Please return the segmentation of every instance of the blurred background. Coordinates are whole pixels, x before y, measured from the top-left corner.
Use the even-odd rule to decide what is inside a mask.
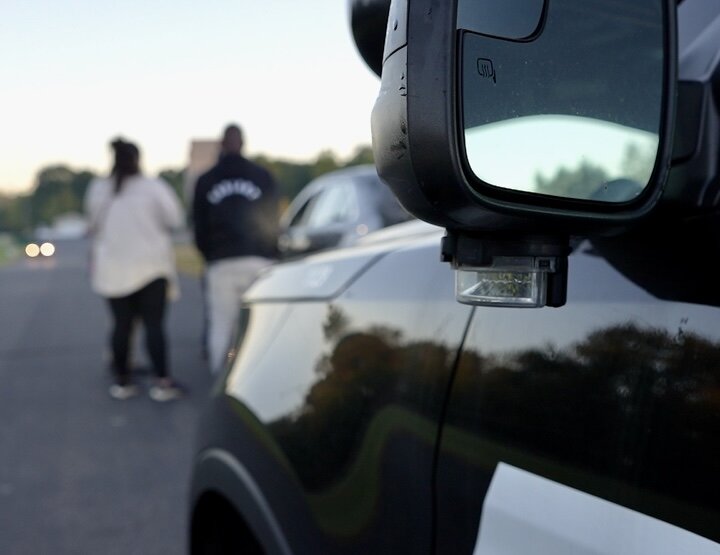
[[[346,2],[334,0],[269,0],[259,3],[218,0],[202,2],[160,0],[151,3],[78,0],[33,0],[5,5],[0,23],[0,160],[0,234],[30,234],[59,226],[64,234],[77,222],[67,223],[80,213],[80,200],[92,176],[110,171],[109,140],[120,135],[139,144],[145,173],[164,176],[186,201],[191,179],[215,160],[214,144],[226,123],[237,122],[245,131],[247,156],[265,164],[274,174],[289,202],[309,180],[333,169],[371,161],[369,115],[379,83],[357,54],[350,34]],[[0,248],[0,259],[8,257],[6,246]]]
[[[279,183],[286,207],[308,183],[332,171],[372,163],[369,116],[379,83],[354,50],[345,2],[339,0],[185,1],[32,0],[4,5],[0,26],[0,349],[0,554],[50,553],[172,554],[185,552],[188,476],[198,415],[212,384],[202,354],[201,265],[187,231],[176,236],[183,297],[169,308],[168,328],[173,374],[191,389],[188,399],[166,405],[153,404],[145,395],[121,404],[106,395],[110,378],[106,348],[109,320],[104,301],[91,292],[88,281],[88,247],[82,201],[91,178],[110,171],[109,141],[119,135],[140,145],[144,172],[167,179],[187,209],[195,177],[215,161],[218,135],[232,121],[244,127],[247,156],[267,167]],[[140,348],[133,363],[142,384],[150,376]]]

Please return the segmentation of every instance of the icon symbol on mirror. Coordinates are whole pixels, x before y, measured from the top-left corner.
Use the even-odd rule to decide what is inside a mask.
[[[493,80],[493,83],[496,83],[496,75],[494,65],[492,59],[480,58],[477,61],[477,67],[479,75],[484,78]]]

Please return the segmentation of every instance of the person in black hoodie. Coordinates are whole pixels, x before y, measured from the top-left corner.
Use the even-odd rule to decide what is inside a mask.
[[[259,271],[276,257],[279,208],[279,197],[276,185],[270,172],[242,156],[243,136],[239,126],[231,124],[224,131],[221,143],[221,153],[217,164],[198,178],[195,186],[192,210],[196,245],[206,263],[205,287],[208,316],[207,336],[210,368],[213,373],[220,370],[239,311],[242,295],[255,279]]]

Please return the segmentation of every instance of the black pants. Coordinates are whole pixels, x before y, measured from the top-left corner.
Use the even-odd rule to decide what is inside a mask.
[[[145,330],[146,348],[156,376],[162,378],[168,375],[166,356],[166,343],[164,329],[164,320],[166,301],[167,280],[162,278],[153,281],[135,293],[124,297],[109,298],[108,300],[114,320],[111,338],[111,344],[113,356],[113,368],[119,383],[124,384],[129,379],[128,354],[131,334],[134,322],[138,319],[142,320]]]

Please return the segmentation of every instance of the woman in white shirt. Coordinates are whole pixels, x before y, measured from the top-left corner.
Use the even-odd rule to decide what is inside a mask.
[[[139,166],[139,149],[133,144],[119,139],[112,142],[115,160],[111,175],[106,178],[97,178],[90,185],[84,202],[93,240],[91,258],[91,283],[95,292],[107,299],[113,318],[111,341],[115,382],[110,389],[110,394],[117,399],[126,399],[137,394],[138,390],[131,378],[128,357],[131,331],[136,320],[141,320],[145,326],[146,346],[155,374],[155,381],[149,391],[151,398],[158,401],[166,401],[179,397],[183,391],[169,376],[164,322],[166,300],[177,295],[177,283],[171,232],[183,224],[183,213],[176,195],[165,181],[143,175]]]

